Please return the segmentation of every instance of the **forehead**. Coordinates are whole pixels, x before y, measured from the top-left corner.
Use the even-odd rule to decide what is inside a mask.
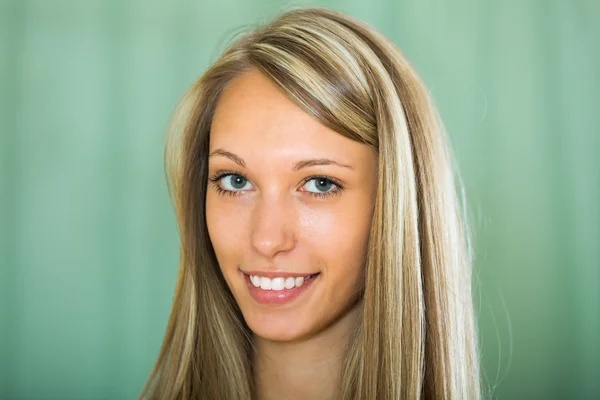
[[[253,69],[233,79],[222,92],[216,107],[212,122],[210,144],[211,150],[218,148],[226,148],[230,151],[267,151],[282,154],[294,154],[310,156],[343,155],[351,156],[358,147],[365,146],[341,135],[322,124],[291,101],[266,76]]]

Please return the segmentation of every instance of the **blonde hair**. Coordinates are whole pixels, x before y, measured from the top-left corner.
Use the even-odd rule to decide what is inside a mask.
[[[472,297],[470,236],[455,185],[454,164],[443,126],[426,88],[407,59],[394,44],[365,23],[335,11],[314,8],[291,10],[235,40],[186,93],[174,115],[165,152],[165,167],[170,194],[174,200],[181,238],[180,266],[173,306],[160,353],[140,398],[163,399],[251,399],[254,393],[251,334],[220,272],[206,228],[205,203],[210,123],[221,91],[235,77],[254,68],[270,78],[285,95],[320,122],[344,136],[376,148],[378,155],[378,187],[365,269],[365,285],[359,321],[344,364],[339,395],[341,399],[478,399],[480,395],[478,347]]]

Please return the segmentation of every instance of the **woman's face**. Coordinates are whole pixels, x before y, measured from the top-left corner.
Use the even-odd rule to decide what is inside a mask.
[[[262,74],[254,70],[234,79],[223,92],[216,107],[210,135],[209,176],[206,204],[206,215],[209,235],[224,277],[240,308],[247,323],[255,334],[265,339],[287,341],[308,338],[342,319],[356,303],[357,295],[363,287],[363,272],[376,188],[377,156],[372,148],[346,138],[321,124],[289,100]]]

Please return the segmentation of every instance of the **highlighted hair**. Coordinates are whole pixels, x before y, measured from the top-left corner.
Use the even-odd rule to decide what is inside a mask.
[[[282,92],[306,112],[341,135],[375,148],[378,155],[378,185],[365,272],[365,287],[361,302],[361,316],[344,363],[339,399],[480,399],[478,346],[471,288],[472,261],[468,226],[456,190],[462,187],[441,120],[424,84],[402,52],[394,44],[365,23],[338,12],[315,8],[289,11],[236,40],[185,94],[173,118],[164,157],[169,190],[175,205],[181,240],[180,268],[173,305],[160,354],[140,398],[161,399],[252,399],[254,391],[251,361],[252,336],[220,272],[206,229],[205,206],[209,129],[219,94],[233,78],[254,68],[272,80]]]

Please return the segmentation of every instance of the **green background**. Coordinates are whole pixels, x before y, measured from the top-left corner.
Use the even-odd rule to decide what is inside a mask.
[[[139,393],[159,350],[172,299],[178,261],[178,234],[163,175],[163,150],[167,120],[179,97],[217,56],[235,29],[273,17],[288,2],[271,0],[151,1],[0,0],[0,399],[133,399]],[[472,211],[476,253],[476,297],[487,398],[507,399],[552,398],[600,398],[599,302],[600,268],[600,44],[600,1],[348,0],[293,3],[335,8],[367,21],[392,39],[408,55],[431,90],[445,122],[463,174]]]

